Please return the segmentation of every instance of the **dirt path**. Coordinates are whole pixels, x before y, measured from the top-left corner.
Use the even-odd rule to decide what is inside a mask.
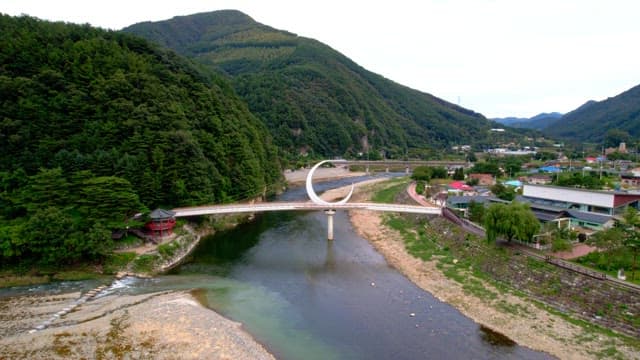
[[[407,252],[400,234],[384,225],[381,213],[363,210],[354,210],[350,212],[352,225],[360,235],[369,240],[372,244],[386,259],[388,263],[396,268],[418,286],[429,292],[442,301],[447,302],[478,323],[505,335],[521,345],[537,350],[547,352],[562,359],[582,359],[599,358],[596,353],[601,352],[614,345],[620,354],[629,359],[640,359],[640,354],[613,338],[606,338],[585,332],[582,328],[567,321],[560,317],[539,309],[536,305],[520,297],[505,293],[485,283],[484,287],[499,295],[497,299],[481,299],[466,292],[460,284],[446,277],[436,265],[436,261],[423,261],[414,257]],[[362,186],[361,191],[355,195],[354,201],[366,201],[370,195]],[[516,309],[514,311],[505,311],[500,308]]]
[[[592,252],[597,251],[597,248],[583,243],[578,243],[573,245],[571,250],[567,251],[562,251],[553,253],[552,255],[559,258],[567,260],[577,258],[588,254]]]
[[[431,202],[427,200],[424,196],[417,194],[416,189],[416,184],[417,183],[413,182],[408,186],[407,191],[410,197],[416,201],[419,204],[424,206],[437,207],[438,205]]]

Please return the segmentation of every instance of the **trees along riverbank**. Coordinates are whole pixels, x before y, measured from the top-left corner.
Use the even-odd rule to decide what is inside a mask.
[[[124,228],[128,226],[133,227],[142,223],[125,223],[120,220],[132,212],[145,211],[125,179],[113,177],[105,178],[94,178],[89,170],[75,173],[70,176],[59,169],[43,170],[39,174],[25,179],[9,177],[8,173],[0,173],[0,183],[11,184],[12,206],[16,209],[38,209],[50,205],[49,221],[39,221],[38,234],[47,239],[55,235],[54,239],[46,244],[57,257],[53,263],[47,258],[41,259],[23,251],[23,247],[41,244],[26,242],[20,237],[25,223],[29,223],[31,219],[18,217],[10,221],[0,217],[0,251],[5,251],[0,258],[0,287],[40,284],[54,281],[104,278],[107,282],[114,274],[125,273],[147,276],[167,271],[183,262],[200,238],[219,230],[231,228],[253,217],[247,214],[221,215],[198,218],[191,223],[179,219],[175,232],[176,236],[164,240],[158,245],[147,243],[131,235],[116,241],[112,240],[110,231],[102,234],[100,251],[95,258],[81,255],[76,258],[70,258],[73,252],[67,253],[62,250],[72,240],[65,240],[65,236],[82,224],[107,223],[109,227]],[[341,168],[323,168],[316,172],[315,180],[327,180],[339,177],[364,175]],[[306,177],[308,170],[284,173],[288,181],[295,184]],[[78,241],[93,241],[97,238],[78,231]],[[53,226],[58,221],[73,217],[75,223],[65,223],[66,228]],[[88,197],[79,203],[70,191],[80,193]],[[96,184],[108,187],[95,189]],[[48,227],[53,230],[45,234]],[[0,200],[10,199],[0,196]],[[132,200],[127,202],[119,199]]]
[[[231,214],[203,217],[197,222],[188,223],[184,221],[179,221],[173,236],[161,240],[159,244],[146,243],[139,239],[132,236],[123,241],[115,242],[116,249],[106,255],[102,260],[94,262],[80,262],[63,266],[52,266],[33,264],[29,269],[25,269],[25,264],[6,266],[0,272],[0,287],[21,286],[47,283],[54,281],[65,281],[95,279],[102,279],[109,283],[114,276],[134,275],[140,277],[147,277],[168,271],[184,262],[201,239],[218,231],[231,228],[249,220],[252,215],[242,214]]]
[[[440,299],[451,304],[475,321],[505,335],[520,344],[564,358],[635,358],[640,350],[639,338],[620,334],[595,324],[609,317],[616,321],[629,324],[631,330],[639,317],[625,315],[630,310],[601,303],[590,303],[589,298],[603,289],[596,288],[597,282],[577,276],[570,283],[562,270],[524,256],[507,248],[498,247],[463,231],[440,218],[428,218],[412,215],[386,215],[363,211],[352,211],[353,226],[384,255],[389,263],[397,268],[418,285]],[[369,190],[369,196],[375,201],[386,202],[394,199],[398,202],[410,201],[404,190],[407,184],[390,182]],[[580,320],[577,306],[584,305],[590,321]],[[603,309],[599,320],[595,319],[593,311],[598,308]]]

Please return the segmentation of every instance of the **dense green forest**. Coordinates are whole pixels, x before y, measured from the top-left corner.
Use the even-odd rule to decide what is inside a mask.
[[[177,17],[167,21],[138,23],[122,30],[136,34],[173,49],[229,76],[237,92],[248,104],[251,111],[263,120],[270,130],[276,144],[287,154],[310,153],[323,156],[353,156],[361,152],[376,151],[390,157],[434,155],[427,150],[441,150],[451,144],[475,144],[488,147],[493,143],[489,129],[496,126],[481,115],[421,92],[405,87],[366,70],[338,52],[319,42],[260,24],[241,12],[228,10]]]
[[[632,138],[640,138],[640,84],[618,95],[599,102],[590,101],[572,112],[566,114],[560,119],[546,127],[543,131],[550,136],[580,142],[602,143],[606,138],[608,131],[615,129],[626,133]]]
[[[223,78],[199,68],[174,53],[131,35],[78,25],[45,22],[29,17],[11,17],[0,14],[0,263],[26,257],[45,263],[56,263],[98,256],[108,249],[111,229],[121,225],[132,214],[158,206],[174,206],[231,201],[259,196],[272,189],[282,176],[276,149],[264,124],[251,114],[246,105]]]

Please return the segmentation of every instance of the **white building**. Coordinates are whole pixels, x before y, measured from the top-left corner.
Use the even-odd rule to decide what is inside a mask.
[[[523,197],[531,200],[535,202],[556,207],[612,216],[622,214],[627,206],[632,206],[637,209],[640,207],[640,195],[621,192],[591,190],[553,186],[526,184],[523,188]]]

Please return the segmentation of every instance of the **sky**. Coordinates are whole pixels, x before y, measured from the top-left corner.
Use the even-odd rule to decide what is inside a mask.
[[[79,0],[0,0],[0,12],[11,15],[25,14],[47,20],[79,23],[117,30],[137,22],[165,20],[175,16],[226,9],[240,10],[260,23],[323,42],[367,69],[394,81],[481,113],[489,118],[514,116],[530,117],[543,112],[569,112],[589,100],[605,100],[640,84],[640,0],[421,0],[367,1],[243,0],[181,0],[177,1],[115,0],[103,1]]]

